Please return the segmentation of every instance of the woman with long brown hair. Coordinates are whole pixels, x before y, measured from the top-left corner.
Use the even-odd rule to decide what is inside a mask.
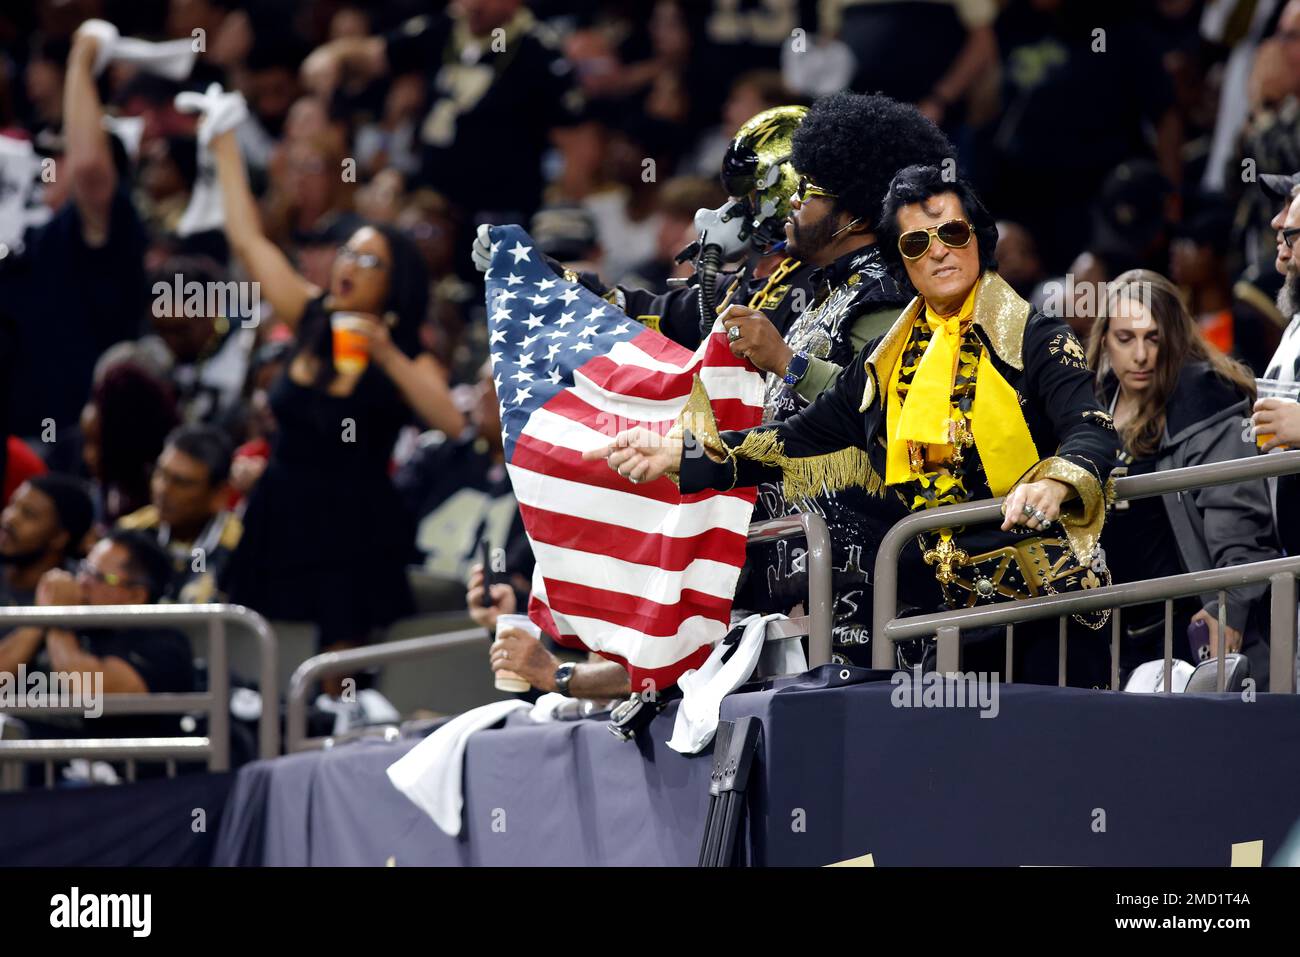
[[[1103,406],[1109,410],[1122,442],[1119,467],[1136,474],[1251,456],[1257,451],[1245,428],[1256,393],[1252,373],[1205,340],[1172,282],[1152,271],[1130,270],[1109,283],[1103,314],[1093,326],[1087,352]],[[1266,485],[1260,480],[1133,501],[1117,509],[1101,539],[1115,581],[1146,579],[1273,558],[1278,556]],[[1209,654],[1218,654],[1218,597],[1208,595],[1175,605],[1175,655],[1195,664],[1203,646]],[[1126,637],[1120,660],[1125,669],[1163,654],[1163,633],[1161,609],[1152,606],[1124,616]],[[1266,585],[1255,585],[1228,592],[1227,651],[1258,648],[1254,618]],[[1267,663],[1267,654],[1250,654],[1257,681]],[[1209,638],[1206,644],[1193,637],[1199,632]]]

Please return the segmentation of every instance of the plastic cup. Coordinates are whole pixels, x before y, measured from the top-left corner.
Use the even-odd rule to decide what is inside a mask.
[[[540,628],[525,615],[511,614],[504,614],[497,617],[496,634],[498,638],[506,631],[512,628],[523,630],[536,638],[540,638]],[[528,681],[515,673],[505,670],[495,671],[495,686],[497,690],[514,693],[525,693],[532,687]]]
[[[333,341],[333,357],[336,370],[344,374],[359,374],[366,369],[369,359],[369,341],[361,331],[366,325],[366,320],[360,314],[340,312],[331,315],[331,325]]]
[[[1293,402],[1300,401],[1300,382],[1268,379],[1256,379],[1257,399],[1276,398]],[[1262,449],[1268,442],[1274,438],[1274,433],[1255,432],[1257,448]],[[1284,450],[1290,446],[1278,446],[1278,450]]]

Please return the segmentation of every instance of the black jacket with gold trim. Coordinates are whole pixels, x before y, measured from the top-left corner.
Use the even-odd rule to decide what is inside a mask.
[[[788,498],[856,485],[883,495],[886,453],[882,388],[892,369],[877,367],[885,356],[898,354],[920,306],[919,298],[907,307],[887,334],[864,348],[835,384],[802,411],[783,421],[739,432],[716,433],[710,412],[694,396],[682,418],[688,434],[678,479],[683,492],[757,485],[762,482],[784,480]],[[1077,552],[1094,548],[1104,514],[1104,490],[1119,444],[1109,416],[1099,406],[1081,345],[1065,323],[1036,311],[993,272],[981,277],[974,318],[975,332],[989,351],[995,369],[1015,391],[1040,461],[1021,478],[1021,482],[1053,477],[1070,485],[1078,495],[1063,511],[1061,520]],[[968,485],[971,499],[992,497],[986,480],[980,471]]]

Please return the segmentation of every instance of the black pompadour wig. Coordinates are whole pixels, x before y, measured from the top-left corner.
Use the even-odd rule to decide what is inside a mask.
[[[873,228],[886,190],[898,170],[915,164],[938,165],[955,156],[954,148],[944,133],[915,107],[883,95],[840,92],[815,101],[793,137],[792,147],[794,168],[819,187],[836,195],[835,206]]]
[[[932,165],[916,165],[900,170],[889,185],[883,200],[877,232],[882,257],[896,279],[909,287],[903,259],[898,247],[899,229],[896,216],[902,207],[928,201],[938,195],[952,192],[960,202],[966,218],[972,225],[977,246],[981,271],[997,270],[995,253],[998,237],[996,222],[967,181]]]

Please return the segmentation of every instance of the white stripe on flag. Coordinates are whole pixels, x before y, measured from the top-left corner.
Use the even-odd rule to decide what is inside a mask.
[[[676,636],[669,638],[647,635],[634,629],[597,619],[580,616],[563,616],[550,609],[557,622],[563,618],[589,648],[618,656],[644,671],[667,667],[680,661],[701,647],[714,644],[727,634],[728,627],[717,621],[697,616],[684,620]]]
[[[533,472],[511,463],[508,468],[517,501],[521,504],[583,519],[631,528],[646,533],[654,533],[683,538],[693,537],[713,528],[742,530],[747,528],[753,504],[737,497],[720,495],[694,502],[676,504],[661,502],[628,493],[607,489]]]
[[[674,605],[680,602],[682,590],[689,589],[726,600],[732,600],[739,568],[708,559],[694,559],[682,572],[667,571],[656,566],[628,562],[606,554],[597,554],[531,541],[535,559],[543,563],[550,578],[589,587],[628,594],[664,605]]]

